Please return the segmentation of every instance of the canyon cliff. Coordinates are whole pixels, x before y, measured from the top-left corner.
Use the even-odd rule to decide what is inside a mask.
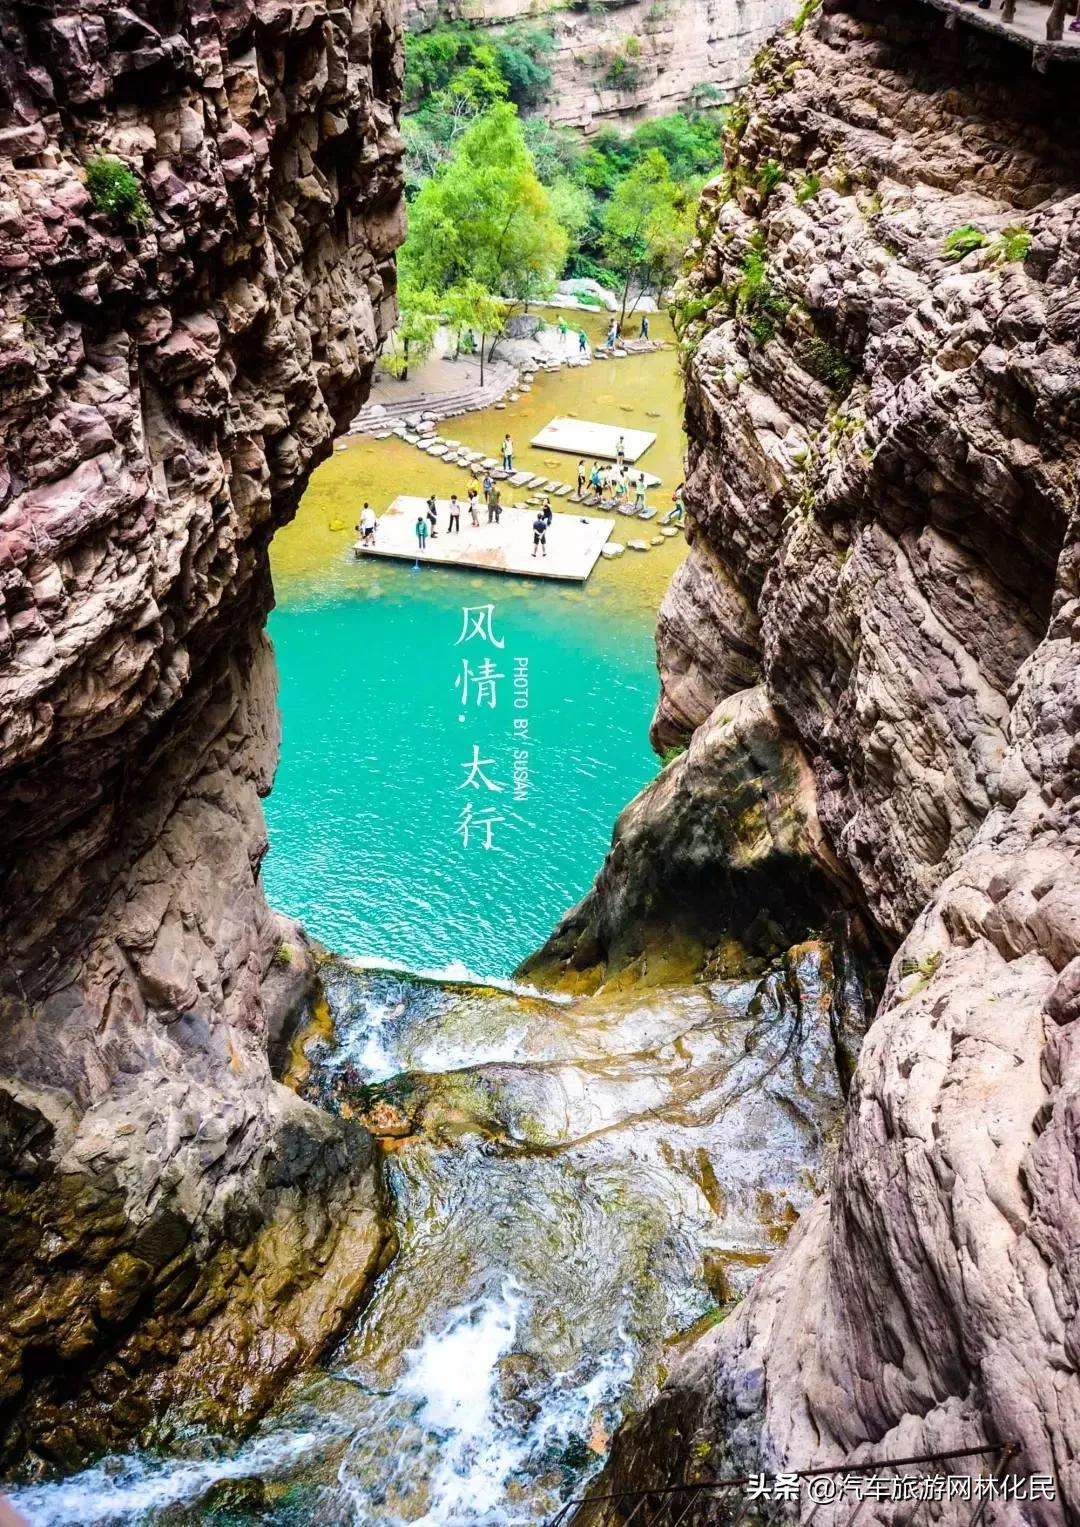
[[[554,42],[549,61],[553,77],[540,113],[555,125],[590,130],[605,121],[630,121],[679,110],[705,86],[707,101],[717,102],[745,81],[749,66],[760,45],[795,9],[790,0],[583,0],[571,5],[555,0],[406,0],[405,17],[409,31],[423,31],[441,22],[460,20],[497,29],[519,20],[529,27],[549,28]]]
[[[657,645],[662,692],[653,727],[657,747],[690,746],[626,814],[602,877],[538,958],[550,973],[608,972],[621,961],[672,862],[671,830],[680,830],[682,858],[701,856],[716,802],[692,803],[710,735],[747,709],[769,707],[799,779],[801,835],[838,898],[892,956],[885,989],[860,1050],[832,1183],[738,1310],[683,1355],[655,1406],[620,1433],[600,1490],[1015,1442],[1021,1470],[1057,1474],[1059,1500],[991,1508],[994,1521],[1065,1522],[1080,1514],[1080,1181],[1080,867],[1077,481],[1080,462],[1080,148],[1074,128],[1080,60],[1036,73],[1024,47],[962,26],[949,32],[935,8],[892,0],[842,0],[779,36],[757,59],[748,95],[731,114],[724,176],[706,190],[692,270],[676,297],[687,376],[689,555],[663,603]],[[850,1520],[852,1504],[812,1508],[815,1522]],[[620,1521],[619,1503],[596,1500],[585,1519]],[[714,836],[710,850],[732,867],[732,840]],[[789,855],[767,861],[786,876]]]
[[[395,0],[82,3],[0,5],[0,417],[0,1196],[0,1457],[70,1461],[135,1432],[169,1400],[198,1398],[198,1414],[217,1425],[250,1418],[292,1368],[316,1355],[352,1313],[389,1247],[371,1141],[361,1129],[323,1114],[271,1080],[267,1039],[305,987],[303,942],[265,906],[258,871],[267,844],[259,799],[271,786],[278,738],[275,669],[262,627],[272,598],[267,551],[274,529],[293,513],[310,473],[366,396],[378,345],[395,317],[394,251],[401,239],[401,23]]]

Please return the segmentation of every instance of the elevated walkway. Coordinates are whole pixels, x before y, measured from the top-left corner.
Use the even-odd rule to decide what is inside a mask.
[[[964,24],[1000,37],[1031,52],[1034,68],[1044,72],[1050,63],[1080,64],[1080,32],[1072,32],[1069,27],[1075,16],[1072,0],[1053,0],[1052,4],[1039,3],[1035,0],[992,0],[988,9],[981,9],[978,0],[920,0],[944,14],[949,29]]]

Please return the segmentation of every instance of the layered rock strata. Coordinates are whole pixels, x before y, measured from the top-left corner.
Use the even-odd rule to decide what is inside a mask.
[[[631,121],[679,110],[692,100],[715,105],[744,82],[754,54],[774,28],[793,14],[792,0],[615,0],[567,5],[554,0],[409,0],[404,11],[409,30],[425,30],[438,23],[462,19],[496,27],[517,21],[529,28],[549,28],[554,41],[550,59],[552,78],[545,102],[537,109],[554,124],[591,130],[606,121]]]
[[[1066,1522],[1080,1513],[1078,1335],[1080,888],[1077,476],[1080,465],[1080,144],[1066,128],[1080,74],[1031,72],[1029,55],[995,38],[944,29],[936,9],[886,0],[849,0],[780,37],[760,58],[744,107],[735,111],[724,178],[707,191],[693,274],[678,301],[687,368],[691,552],[661,611],[658,653],[663,690],[653,733],[662,746],[710,728],[748,676],[758,682],[809,762],[822,829],[872,925],[897,948],[884,995],[860,1053],[833,1184],[737,1312],[679,1364],[657,1407],[621,1435],[603,1489],[1015,1441],[1021,1470],[1056,1474],[1057,1501],[991,1506],[993,1521]],[[852,1520],[853,1503],[814,1507],[791,1507],[818,1523]],[[910,1507],[868,1506],[858,1520],[905,1520]],[[620,1520],[619,1506],[597,1502],[588,1517]]]
[[[0,1282],[0,1454],[69,1461],[137,1430],[160,1406],[199,1397],[198,1413],[215,1422],[243,1421],[262,1407],[287,1371],[316,1354],[353,1310],[387,1245],[370,1140],[276,1087],[267,1064],[267,1031],[302,993],[307,965],[301,940],[265,907],[258,871],[267,844],[259,800],[272,783],[278,733],[273,662],[262,630],[271,599],[267,552],[273,529],[293,512],[309,473],[365,398],[378,345],[394,315],[393,252],[401,237],[400,20],[393,0],[347,3],[50,3],[0,6],[0,413],[0,1189],[5,1229]]]

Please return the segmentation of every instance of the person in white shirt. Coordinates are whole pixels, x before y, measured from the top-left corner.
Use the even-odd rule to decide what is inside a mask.
[[[376,516],[369,503],[365,501],[357,528],[360,533],[363,544],[373,546],[377,521]]]

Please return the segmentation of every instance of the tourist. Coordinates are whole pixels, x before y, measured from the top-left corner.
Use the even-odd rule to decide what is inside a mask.
[[[482,486],[484,494],[486,500],[490,498],[491,493],[494,486],[494,480],[489,471],[485,471]]]
[[[553,519],[553,512],[550,504],[550,500],[545,496],[542,501],[541,509],[540,513],[545,520],[547,525],[550,525]]]
[[[624,437],[621,433],[617,442],[617,460],[620,468],[624,466],[625,450],[625,442]]]
[[[479,523],[477,504],[478,490],[470,486],[468,493],[468,506],[471,525],[478,527]]]
[[[646,492],[644,474],[639,474],[635,487],[635,497],[634,504],[635,512],[640,515],[642,511],[646,508]]]
[[[579,354],[584,354],[589,350],[587,336],[583,328],[578,330],[578,340]]]
[[[560,338],[564,346],[565,346],[568,335],[568,325],[564,315],[559,314],[558,327]]]
[[[430,535],[432,539],[437,538],[437,508],[435,496],[432,493],[427,500],[427,517],[430,528]]]
[[[685,508],[683,495],[685,483],[680,483],[673,495],[673,507],[664,518],[663,524],[681,523]]]
[[[416,521],[415,528],[418,544],[418,549],[421,554],[425,551],[429,530],[429,525],[426,515],[420,513]]]
[[[543,555],[546,559],[546,533],[549,521],[541,510],[532,524],[534,542],[532,556],[536,558],[538,548],[542,550]]]
[[[513,441],[508,431],[504,436],[502,444],[502,462],[503,470],[513,472]]]
[[[488,524],[494,523],[498,525],[501,514],[501,502],[499,492],[497,487],[493,487],[487,498],[488,512]]]
[[[577,486],[576,491],[579,498],[583,495],[586,482],[586,477],[585,462],[583,458],[578,460],[577,469]]]
[[[360,534],[362,544],[369,546],[374,545],[375,532],[377,521],[376,517],[369,503],[365,500],[359,522],[356,528]]]
[[[598,462],[594,460],[592,469],[589,480],[594,493],[600,494],[601,488],[601,474]]]
[[[480,490],[480,484],[475,475],[475,470],[470,474],[470,478],[467,486],[467,490],[470,497],[474,497],[478,495]]]
[[[627,484],[624,476],[620,475],[615,486],[615,495],[617,506],[621,512],[625,506],[627,495]]]
[[[641,319],[640,334],[640,338],[647,341],[649,337],[649,322],[647,314],[643,314]]]
[[[615,345],[618,332],[616,321],[612,319],[606,338],[605,344],[608,351],[612,352]]]
[[[460,532],[460,505],[456,494],[451,494],[449,505],[449,515],[448,532]]]

